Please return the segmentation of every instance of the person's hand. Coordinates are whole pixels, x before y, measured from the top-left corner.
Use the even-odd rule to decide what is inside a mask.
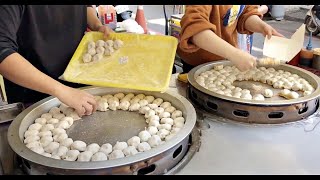
[[[281,37],[285,37],[283,35],[278,32],[271,26],[265,23],[264,22],[263,31],[264,32],[262,32],[265,37],[266,35],[268,39],[270,39],[272,35]]]
[[[84,115],[91,115],[95,110],[96,112],[96,101],[93,95],[81,90],[72,88],[67,86],[63,86],[57,93],[57,95],[56,95],[59,100],[65,104],[75,109],[75,110],[80,117]]]
[[[255,67],[257,62],[256,63],[257,58],[248,53],[243,51],[239,49],[236,49],[236,51],[232,53],[230,53],[230,57],[228,59],[241,71],[246,71],[251,69]]]
[[[98,31],[104,33],[104,37],[108,37],[109,35],[110,34],[114,32],[110,27],[103,25],[99,27]]]

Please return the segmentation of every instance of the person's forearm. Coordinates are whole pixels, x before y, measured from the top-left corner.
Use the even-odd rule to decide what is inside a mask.
[[[230,59],[230,55],[234,52],[239,50],[222,39],[213,32],[210,30],[205,30],[197,34],[192,37],[192,42],[197,46],[200,48],[224,58]]]
[[[98,31],[99,29],[102,25],[102,24],[98,18],[95,10],[93,7],[87,7],[87,23],[89,28],[94,31]]]
[[[7,79],[21,86],[31,89],[57,97],[58,96],[58,92],[63,90],[62,89],[66,86],[48,76],[37,69],[18,53],[13,53],[4,59],[0,64],[0,74],[1,74]]]
[[[255,15],[253,15],[249,17],[245,22],[245,29],[247,29],[247,30],[252,32],[263,33],[263,29],[266,24],[266,23],[259,18],[259,16]]]

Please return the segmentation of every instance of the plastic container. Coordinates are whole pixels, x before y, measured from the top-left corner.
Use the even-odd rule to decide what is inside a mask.
[[[104,25],[108,25],[111,29],[115,30],[117,26],[117,14],[114,6],[110,5],[99,5],[98,8],[98,15],[100,20],[103,26]]]

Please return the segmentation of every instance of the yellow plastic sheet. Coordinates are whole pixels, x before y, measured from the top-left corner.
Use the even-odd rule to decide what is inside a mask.
[[[111,56],[104,56],[102,60],[97,62],[83,63],[82,58],[83,54],[87,52],[87,46],[89,41],[96,41],[100,39],[106,40],[103,36],[103,34],[98,32],[90,32],[85,34],[71,60],[62,76],[64,80],[71,82],[97,86],[101,86],[123,88],[164,92],[168,88],[178,42],[176,38],[170,36],[154,35],[144,35],[121,33],[113,33],[107,38],[113,40],[118,39],[122,40],[125,44]],[[128,57],[127,62],[123,61],[123,57]]]

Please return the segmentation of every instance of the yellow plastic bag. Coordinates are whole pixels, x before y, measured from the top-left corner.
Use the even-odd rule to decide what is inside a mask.
[[[118,39],[122,40],[125,44],[111,56],[104,56],[101,61],[97,62],[83,63],[82,58],[83,54],[87,52],[87,46],[89,41],[93,41],[95,42],[100,39],[104,39],[103,34],[99,32],[89,32],[85,34],[71,60],[62,76],[63,79],[67,81],[72,82],[90,85],[112,87],[164,92],[168,88],[178,42],[176,38],[169,36],[119,33],[113,33],[107,38],[113,40]],[[123,60],[127,58],[127,62]]]

